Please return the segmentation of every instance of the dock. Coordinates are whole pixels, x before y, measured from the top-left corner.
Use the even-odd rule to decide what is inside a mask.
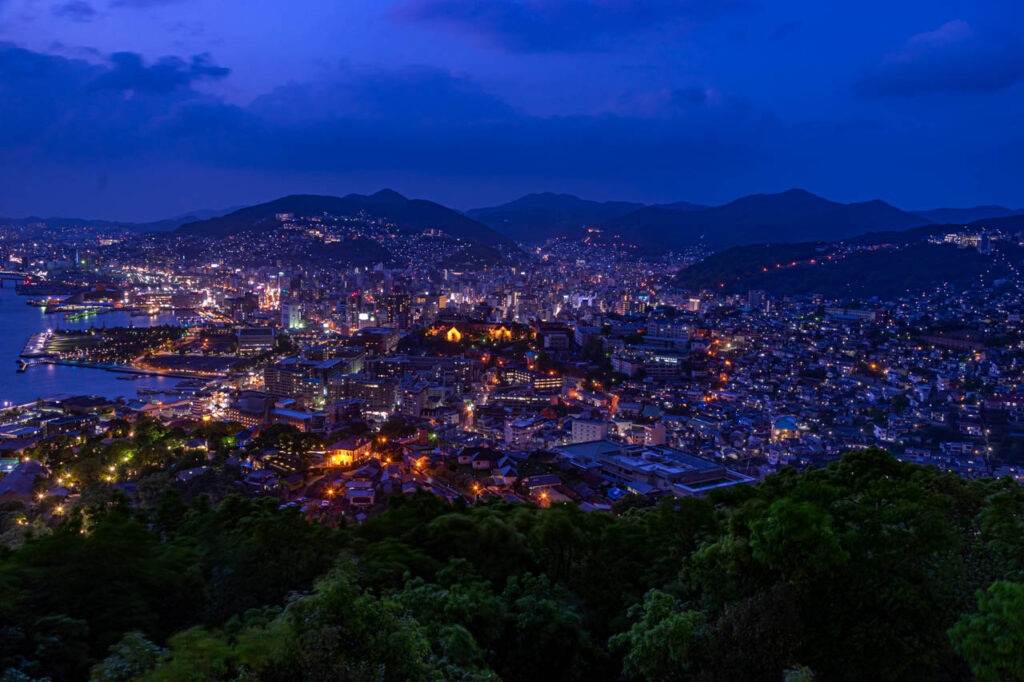
[[[52,332],[48,331],[44,332],[39,332],[32,334],[21,352],[20,357],[25,358],[43,358],[51,355],[46,349],[47,344],[52,336]]]

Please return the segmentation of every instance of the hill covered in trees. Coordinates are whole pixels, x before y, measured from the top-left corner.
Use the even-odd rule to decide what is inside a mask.
[[[382,190],[372,195],[349,194],[343,197],[312,195],[291,195],[268,202],[239,209],[225,215],[184,224],[177,228],[177,233],[219,237],[246,232],[258,232],[276,228],[279,223],[274,216],[285,212],[306,218],[325,215],[340,216],[354,216],[363,215],[376,220],[393,222],[404,234],[429,229],[437,229],[472,243],[490,246],[502,246],[513,251],[519,250],[511,240],[485,225],[442,205],[425,200],[409,199],[391,190]]]
[[[712,255],[679,273],[676,279],[677,286],[698,290],[712,290],[725,293],[744,293],[752,289],[762,289],[776,295],[819,293],[828,296],[877,296],[885,298],[903,295],[946,283],[964,289],[983,281],[989,284],[1010,274],[1006,259],[1017,263],[1022,255],[1020,248],[1010,244],[1001,244],[996,248],[1007,258],[982,254],[973,249],[963,249],[954,245],[916,242],[901,246],[848,251],[833,245],[818,243],[783,244],[764,244],[736,247]]]
[[[426,493],[392,498],[389,510],[358,527],[335,530],[314,525],[273,500],[228,497],[215,506],[202,494],[189,506],[175,489],[156,502],[130,507],[123,498],[97,502],[0,556],[0,664],[5,680],[278,680],[311,679],[374,680],[927,680],[1018,679],[1024,672],[1024,633],[1018,619],[1024,604],[1024,492],[1009,479],[968,481],[932,469],[900,462],[881,450],[854,452],[826,469],[782,472],[757,486],[728,489],[707,499],[626,499],[611,513],[586,513],[571,505],[546,508],[500,502],[450,505]],[[0,517],[5,528],[20,517],[9,502]]]
[[[602,229],[639,245],[676,249],[699,244],[715,250],[760,243],[800,242],[814,239],[831,241],[847,238],[870,231],[907,229],[928,224],[927,219],[902,211],[879,200],[847,204],[830,201],[804,190],[794,189],[775,194],[758,194],[742,197],[724,205],[696,210],[678,211],[669,206],[643,208],[599,225]]]

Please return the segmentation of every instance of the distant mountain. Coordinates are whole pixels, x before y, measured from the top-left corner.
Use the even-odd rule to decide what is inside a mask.
[[[931,236],[955,231],[963,227],[959,225],[929,225],[903,230],[893,230],[875,231],[843,239],[843,243],[850,245],[904,245],[921,241]]]
[[[764,226],[740,235],[740,243],[755,243],[768,241],[787,242],[798,242],[816,240],[828,241],[839,240],[864,233],[869,230],[903,230],[923,226],[929,222],[917,215],[905,212],[879,200],[841,205],[823,212],[797,217],[782,223]]]
[[[543,242],[550,237],[563,234],[582,226],[603,222],[641,208],[643,204],[615,201],[599,202],[582,199],[572,195],[547,192],[527,195],[508,203],[497,206],[468,210],[466,215],[485,224],[516,241],[527,243]]]
[[[963,225],[990,218],[996,218],[1022,214],[1024,211],[1011,209],[1003,206],[993,205],[983,205],[966,208],[943,208],[927,210],[914,210],[914,214],[922,217],[930,223],[939,224],[954,224]]]
[[[187,223],[219,217],[237,210],[242,206],[233,206],[225,209],[200,209],[159,221],[144,223],[133,223],[130,228],[137,232],[168,231],[176,229],[182,225]]]
[[[984,228],[999,229],[1009,233],[1024,232],[1024,213],[1014,215],[999,217],[981,219],[969,224],[969,227],[977,228],[979,229]]]
[[[701,235],[692,233],[691,212],[682,212],[659,206],[646,206],[619,217],[596,226],[610,235],[619,234],[643,246],[652,246],[660,243],[670,247],[693,244],[698,242]],[[668,238],[671,244],[664,244],[662,238]]]
[[[806,241],[810,239],[835,240],[875,230],[907,229],[925,224],[926,219],[900,210],[880,201],[846,204],[830,201],[804,190],[795,189],[776,194],[760,194],[743,197],[721,206],[699,210],[681,211],[660,207],[647,207],[601,224],[601,228],[617,234],[642,246],[661,245],[666,248],[678,248],[699,244],[715,249],[751,243]]]
[[[51,227],[76,227],[87,226],[109,228],[127,228],[135,224],[130,223],[106,220],[96,220],[76,218],[30,216],[21,218],[0,218],[0,224],[15,226],[38,224],[44,224]]]
[[[1007,216],[980,219],[966,224],[959,222],[947,224],[930,224],[905,230],[896,230],[871,232],[844,239],[844,243],[851,244],[870,245],[897,244],[904,245],[919,241],[935,235],[941,235],[962,230],[966,227],[968,231],[972,230],[997,229],[1010,233],[1024,232],[1024,212]]]
[[[1013,244],[1000,244],[1008,259],[1002,259],[953,245],[918,242],[899,248],[884,248],[844,254],[823,243],[785,244],[765,244],[734,247],[712,255],[677,275],[676,284],[683,288],[741,294],[753,289],[763,289],[774,295],[795,295],[817,293],[832,297],[840,296],[892,298],[915,292],[943,282],[966,288],[977,283],[983,274],[988,282],[1010,275],[1006,260],[1015,261],[1024,256],[1024,250]]]
[[[430,201],[407,198],[392,190],[383,190],[372,195],[349,194],[343,197],[315,195],[291,195],[269,202],[240,209],[220,217],[187,223],[178,228],[179,233],[219,236],[243,232],[271,229],[277,225],[276,214],[289,213],[305,217],[322,215],[353,216],[362,214],[394,223],[400,231],[418,232],[430,228],[436,228],[456,237],[473,243],[517,249],[514,242],[483,224],[456,211]]]
[[[235,208],[227,209],[204,209],[190,212],[182,215],[156,221],[144,222],[114,221],[102,219],[90,219],[59,217],[46,217],[31,216],[24,218],[0,218],[0,224],[17,225],[25,225],[41,223],[51,227],[85,226],[91,227],[128,230],[139,233],[172,231],[187,223],[220,216],[235,210]]]
[[[680,212],[688,212],[697,211],[710,208],[708,205],[699,204],[683,201],[664,204],[655,204],[659,207]]]

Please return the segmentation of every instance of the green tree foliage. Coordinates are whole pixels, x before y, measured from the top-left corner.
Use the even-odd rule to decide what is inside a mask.
[[[68,514],[52,533],[36,533],[23,504],[0,507],[0,520],[8,533],[21,532],[22,546],[0,550],[0,668],[12,679],[287,680],[662,680],[730,681],[827,680],[1001,680],[1021,677],[1024,622],[1024,492],[1009,479],[968,481],[934,469],[901,462],[875,449],[851,453],[825,469],[780,472],[760,484],[716,491],[706,499],[664,499],[655,504],[623,503],[609,514],[556,503],[547,509],[495,500],[451,505],[428,493],[392,497],[385,512],[356,527],[332,530],[309,523],[295,510],[265,499],[191,497],[151,472],[133,507],[102,484],[93,504]],[[158,452],[189,436],[137,422],[130,449],[133,459],[146,446]],[[78,454],[101,460],[130,453],[80,442]],[[279,443],[294,434],[283,429],[265,436]],[[63,458],[65,445],[56,444],[48,454]]]
[[[690,679],[696,667],[700,649],[707,638],[706,618],[700,611],[683,610],[673,596],[653,589],[644,598],[643,604],[631,609],[638,619],[627,632],[616,635],[609,640],[611,648],[624,650],[623,669],[626,674],[642,678],[663,680],[667,682]]]
[[[166,650],[159,647],[145,637],[141,632],[133,631],[125,634],[118,643],[111,647],[108,656],[92,668],[89,682],[129,682],[138,678],[155,668],[167,654]]]
[[[955,649],[968,663],[973,673],[980,682],[998,682],[1024,679],[1024,584],[998,580],[986,590],[978,592],[978,611],[965,615],[948,631]]]

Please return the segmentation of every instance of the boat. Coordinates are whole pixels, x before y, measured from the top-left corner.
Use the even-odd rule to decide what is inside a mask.
[[[69,322],[74,322],[84,320],[96,316],[99,312],[99,310],[95,308],[85,308],[87,309],[72,313],[65,314],[65,320]]]

